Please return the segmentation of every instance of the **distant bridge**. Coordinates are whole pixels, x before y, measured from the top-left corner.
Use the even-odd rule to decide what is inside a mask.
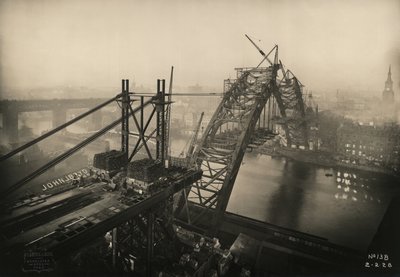
[[[18,141],[18,114],[22,112],[51,111],[53,115],[52,118],[52,129],[66,122],[67,109],[80,109],[93,107],[103,102],[108,99],[102,98],[89,98],[85,99],[54,99],[32,100],[0,100],[0,112],[3,116],[3,126],[4,132],[8,137],[9,141]],[[93,128],[98,129],[101,127],[102,117],[100,112],[98,112],[92,117]]]
[[[97,105],[109,99],[105,98],[87,98],[83,99],[54,99],[20,100],[0,100],[0,113],[11,111],[23,112],[40,111],[45,111],[52,110],[56,109],[60,107],[67,109],[75,109],[86,108]]]

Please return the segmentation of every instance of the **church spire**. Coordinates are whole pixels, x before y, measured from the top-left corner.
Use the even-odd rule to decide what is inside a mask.
[[[383,97],[383,101],[388,103],[392,103],[394,100],[393,82],[391,78],[391,64],[389,67],[388,75],[387,79],[385,83],[385,86],[382,97]]]
[[[389,67],[388,75],[387,79],[385,83],[385,87],[388,88],[389,86],[390,90],[392,90],[392,86],[393,82],[391,78],[391,64]]]

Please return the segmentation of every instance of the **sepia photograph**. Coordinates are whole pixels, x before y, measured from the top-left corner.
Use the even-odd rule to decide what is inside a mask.
[[[136,276],[157,277],[400,276],[400,0],[147,0],[0,0],[0,276]]]

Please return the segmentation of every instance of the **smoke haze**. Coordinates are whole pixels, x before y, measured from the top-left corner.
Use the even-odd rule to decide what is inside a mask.
[[[400,37],[400,1],[341,0],[323,1],[309,0],[287,1],[146,1],[124,0],[116,1],[94,0],[83,1],[73,0],[3,0],[0,4],[0,80],[2,93],[13,88],[27,89],[57,86],[118,87],[122,78],[128,78],[135,81],[137,85],[154,86],[156,78],[168,78],[171,64],[176,67],[174,84],[185,86],[197,84],[222,90],[223,79],[235,76],[232,68],[244,66],[256,66],[261,59],[260,55],[243,35],[248,34],[265,51],[269,51],[275,44],[279,45],[279,56],[283,63],[294,72],[306,87],[314,91],[358,90],[367,91],[380,97],[387,74],[388,66],[392,64],[393,79],[398,94],[400,63],[399,53]]]

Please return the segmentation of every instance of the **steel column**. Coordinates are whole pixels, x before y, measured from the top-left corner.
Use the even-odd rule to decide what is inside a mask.
[[[125,81],[123,78],[122,83],[122,107],[121,111],[122,115],[121,130],[121,150],[124,154],[124,158],[126,162],[128,160],[129,144],[129,107],[130,103],[129,88],[129,80],[125,79]]]
[[[155,216],[153,211],[149,211],[148,213],[147,222],[147,256],[146,265],[147,263],[146,270],[147,276],[150,277],[152,276],[152,262],[154,250],[154,222]]]
[[[117,241],[118,231],[117,227],[116,227],[112,229],[112,264],[115,269],[117,265],[118,249],[118,243]]]
[[[156,157],[162,164],[164,167],[165,163],[165,157],[166,143],[167,145],[165,134],[166,125],[165,116],[165,81],[163,78],[162,80],[158,79],[157,82],[157,98],[156,102],[157,122],[157,128],[156,135],[157,133]]]

